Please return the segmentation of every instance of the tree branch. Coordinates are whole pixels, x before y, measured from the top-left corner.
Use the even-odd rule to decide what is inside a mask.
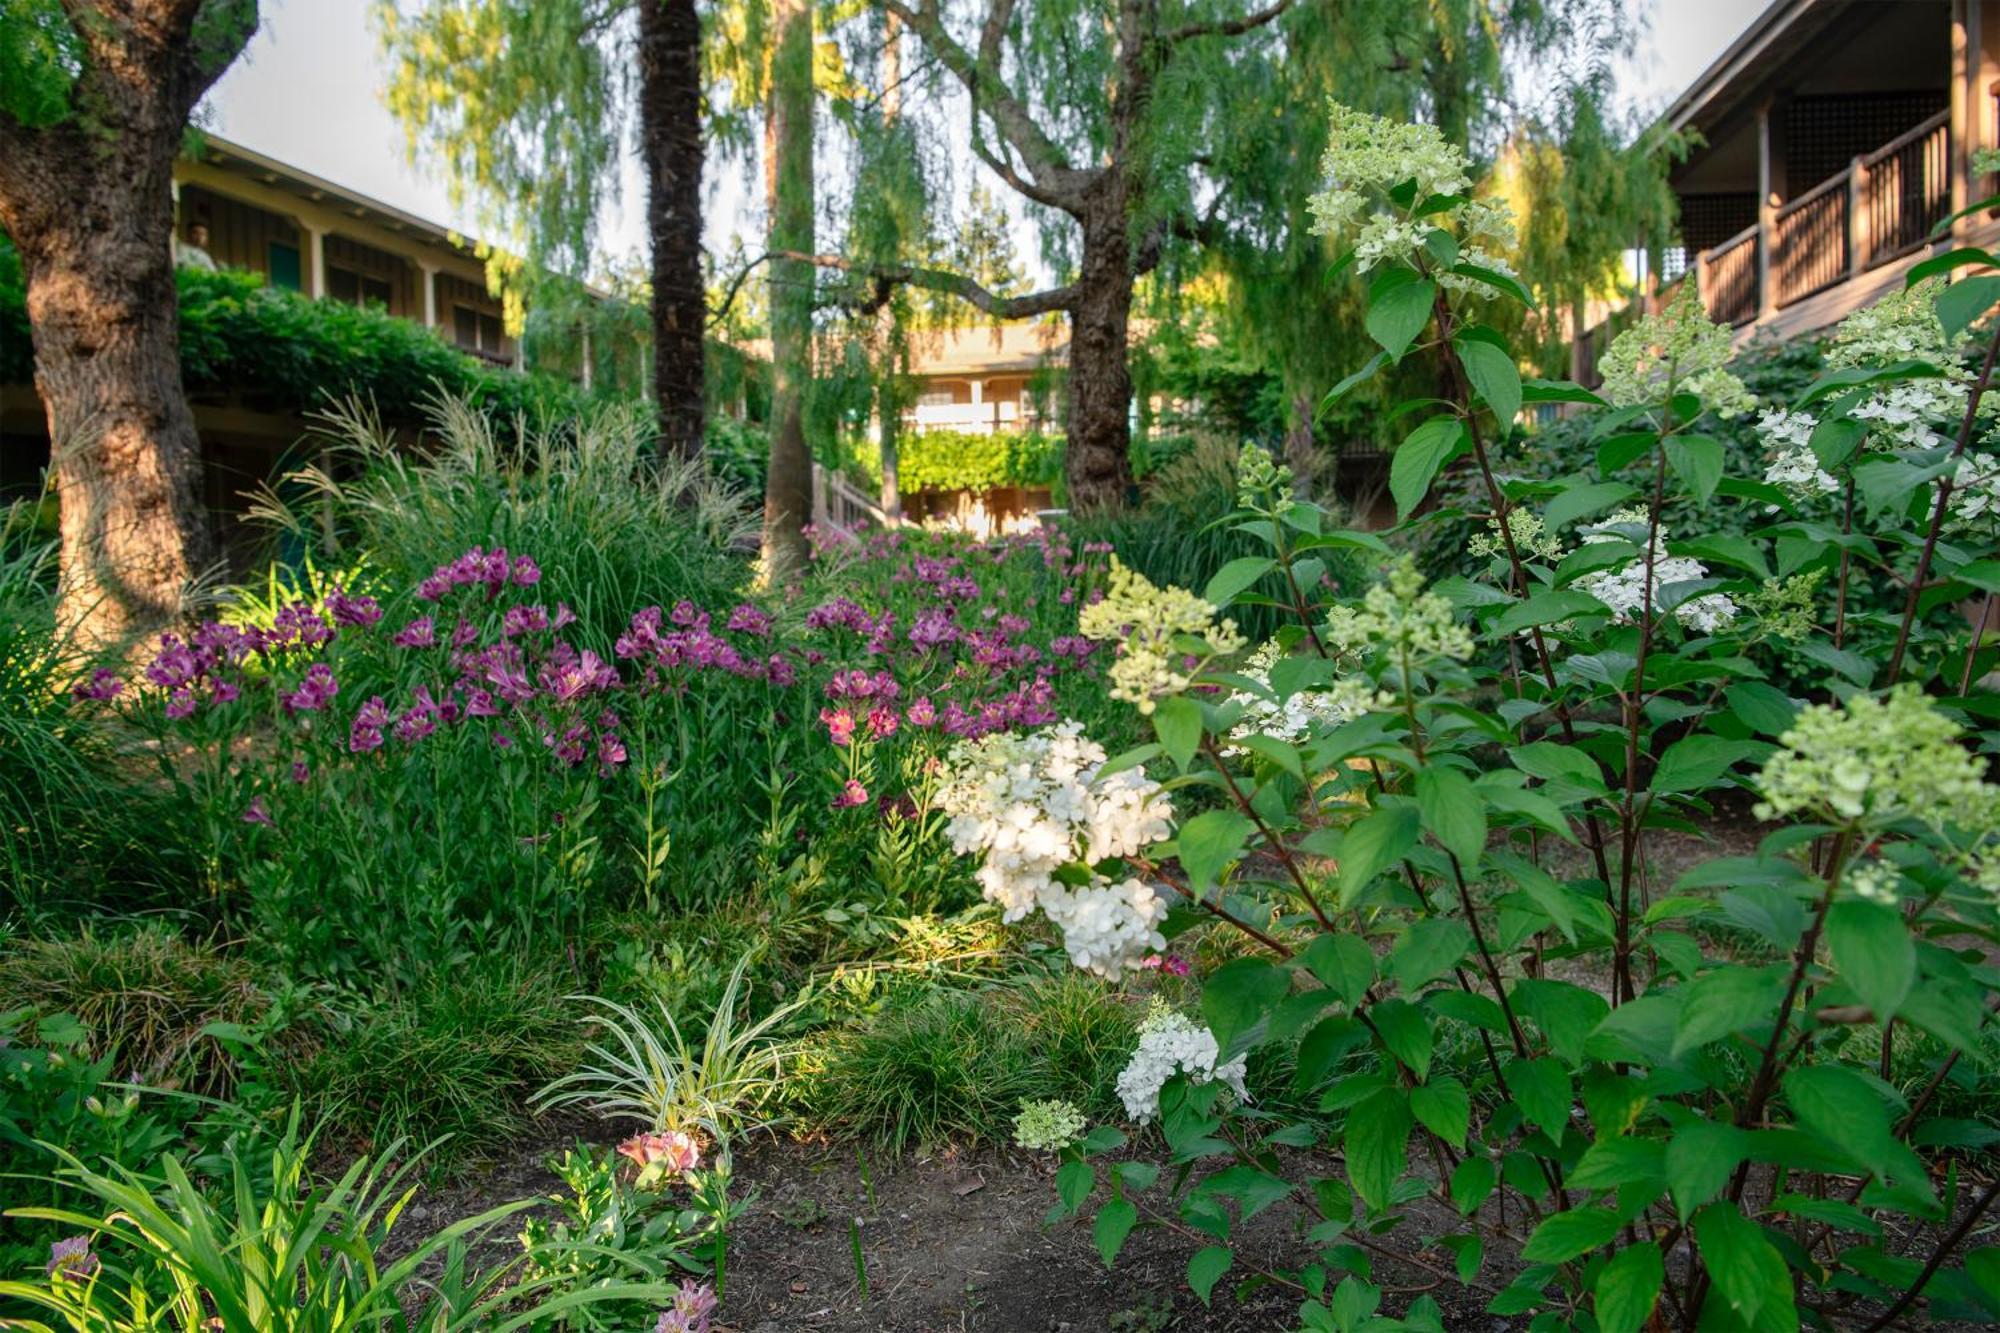
[[[1269,7],[1238,19],[1217,22],[1197,23],[1186,25],[1167,34],[1163,40],[1170,45],[1200,37],[1213,36],[1231,37],[1240,35],[1269,24],[1291,8],[1295,0],[1278,0]]]
[[[908,285],[955,296],[998,319],[1024,318],[1068,309],[1076,302],[1077,288],[1072,284],[1014,297],[999,296],[968,276],[944,270],[909,265],[875,264],[851,260],[841,255],[778,250],[764,258],[797,261],[873,279],[875,297],[861,308],[865,313],[879,307],[896,285]]]

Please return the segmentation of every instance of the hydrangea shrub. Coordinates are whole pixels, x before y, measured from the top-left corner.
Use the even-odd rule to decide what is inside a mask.
[[[1118,1088],[1141,1138],[1039,1107],[1022,1142],[1059,1151],[1060,1212],[1088,1214],[1107,1264],[1137,1225],[1165,1225],[1191,1238],[1187,1281],[1205,1302],[1225,1279],[1291,1290],[1305,1330],[1444,1329],[1441,1294],[1542,1331],[1881,1329],[1930,1320],[2000,1320],[2000,1249],[1981,1240],[1999,1187],[1975,1157],[1997,1133],[1948,1109],[1949,1093],[1991,1062],[2000,876],[2000,698],[1989,685],[1999,653],[1968,626],[2000,586],[1988,482],[2000,469],[1989,391],[2000,324],[1965,354],[1963,332],[2000,299],[1989,255],[1959,251],[1916,266],[1908,289],[1843,326],[1824,375],[1792,402],[1759,404],[1730,370],[1731,334],[1708,321],[1689,284],[1610,347],[1602,391],[1528,379],[1481,311],[1529,297],[1498,257],[1505,210],[1472,194],[1468,163],[1433,131],[1341,110],[1315,214],[1368,292],[1367,326],[1382,350],[1334,395],[1394,361],[1425,358],[1448,392],[1410,407],[1390,479],[1403,527],[1473,520],[1480,575],[1429,582],[1379,534],[1337,531],[1261,450],[1244,449],[1237,523],[1269,548],[1219,569],[1199,595],[1118,575],[1084,627],[1118,645],[1111,679],[1154,728],[1151,743],[1081,771],[1073,810],[1095,783],[1158,784],[1162,827],[1116,848],[1094,847],[1032,797],[1021,820],[957,845],[1004,879],[1032,841],[1036,883],[1154,885],[1129,932],[1228,932],[1238,942],[1201,981],[1200,1014],[1155,1013]],[[1599,447],[1589,472],[1554,480],[1518,475],[1522,410],[1542,403],[1590,413]],[[1254,1265],[1235,1244],[1243,1222],[1281,1201],[1301,1215],[1290,1261]],[[1758,411],[1770,446],[1768,473],[1732,478],[1709,425]],[[1662,510],[1688,496],[1749,511],[1725,536],[1665,527]],[[1328,600],[1320,560],[1359,548],[1383,574],[1360,598]],[[1291,622],[1263,645],[1242,645],[1225,612],[1251,600],[1286,608]],[[1455,471],[1473,475],[1478,512],[1444,511],[1433,486]],[[1816,664],[1809,692],[1772,684],[1780,658]],[[1434,1275],[1415,1299],[1384,1282],[1384,1269]],[[1704,845],[1725,823],[1742,831],[1729,856]],[[1290,1077],[1253,1102],[1259,1066]],[[988,772],[963,753],[946,785]],[[1069,727],[1019,745],[1085,743]]]

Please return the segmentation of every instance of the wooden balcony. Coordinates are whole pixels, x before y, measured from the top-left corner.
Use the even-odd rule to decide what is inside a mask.
[[[1847,169],[1770,211],[1756,224],[1694,257],[1689,265],[1712,319],[1734,326],[1747,326],[1924,248],[1934,228],[1950,213],[1952,145],[1948,113],[1938,113],[1873,152],[1854,159]]]

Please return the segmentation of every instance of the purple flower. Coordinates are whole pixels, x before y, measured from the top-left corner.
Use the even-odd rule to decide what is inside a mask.
[[[396,646],[408,649],[431,648],[436,642],[434,617],[427,614],[413,619],[391,637]]]
[[[717,1298],[709,1284],[684,1281],[680,1285],[671,1307],[661,1313],[653,1333],[711,1333],[711,1316],[717,1307]]]
[[[867,803],[869,798],[867,790],[858,780],[850,778],[845,783],[841,791],[833,798],[831,805],[835,810],[857,807]]]
[[[937,719],[937,710],[927,695],[915,700],[909,707],[906,714],[906,720],[912,727],[925,728],[934,724]]]
[[[398,741],[407,744],[414,744],[432,734],[436,729],[435,708],[419,705],[406,710],[398,717],[394,727],[394,733]]]
[[[51,1278],[86,1279],[99,1272],[100,1262],[91,1250],[89,1236],[78,1235],[53,1242],[45,1272]],[[676,1310],[681,1306],[676,1300]]]
[[[351,596],[337,584],[328,594],[325,600],[326,609],[331,614],[336,625],[355,627],[369,627],[379,622],[383,612],[373,596]]]
[[[767,661],[765,669],[766,677],[772,685],[782,688],[792,686],[796,681],[796,670],[792,663],[779,655],[773,654]]]
[[[262,796],[257,796],[252,799],[241,815],[241,822],[269,827],[273,825],[273,821]]]
[[[960,632],[953,620],[951,607],[930,609],[920,614],[908,633],[908,641],[920,649],[929,650],[951,643],[958,638]]]
[[[455,626],[450,643],[454,649],[462,649],[478,641],[479,634],[477,627],[461,618]]]
[[[559,631],[576,622],[578,618],[571,608],[565,602],[559,601],[550,625],[553,630]]]
[[[597,743],[597,756],[601,773],[608,777],[618,766],[627,762],[628,754],[621,738],[613,732],[607,731],[600,733]]]
[[[310,649],[319,647],[332,639],[336,632],[313,606],[304,602],[294,602],[280,609],[274,618],[272,631],[267,637],[267,645],[273,649],[293,648]]]
[[[900,687],[887,671],[870,672],[857,668],[844,672],[836,672],[825,688],[826,696],[833,699],[867,700],[872,699],[894,699],[900,692]]]
[[[107,702],[119,695],[124,687],[122,679],[113,671],[99,667],[87,679],[77,682],[72,688],[72,695],[79,700]]]
[[[191,691],[184,689],[172,691],[164,710],[165,716],[172,720],[182,720],[191,716],[195,710],[195,698]]]
[[[210,684],[211,697],[215,703],[228,703],[236,701],[241,695],[241,688],[232,681],[221,679],[211,679]]]
[[[691,601],[683,599],[675,604],[670,617],[674,624],[686,627],[693,626],[704,621],[705,617]]]
[[[520,555],[513,560],[511,568],[511,580],[516,586],[527,587],[535,585],[541,580],[542,574],[535,561],[530,556]]]
[[[754,605],[743,603],[732,609],[727,624],[727,630],[765,637],[771,632],[772,620],[770,615]]]
[[[173,690],[185,686],[199,674],[199,667],[192,652],[175,634],[161,634],[157,652],[143,673],[149,682],[165,690]]]
[[[349,749],[351,753],[368,753],[380,748],[383,743],[383,731],[389,725],[390,719],[383,698],[378,695],[370,698],[357,713],[350,730]]]
[[[503,616],[502,629],[503,637],[513,638],[547,629],[549,625],[549,617],[545,608],[538,604],[510,607]]]
[[[550,746],[559,760],[572,767],[582,762],[586,755],[585,743],[589,736],[589,729],[583,723],[577,723],[568,728],[559,739],[553,733],[544,736],[544,743]]]
[[[587,648],[575,662],[544,664],[541,674],[542,687],[559,702],[570,702],[590,692],[615,688],[619,682],[616,670]]]
[[[290,772],[291,780],[296,784],[303,785],[309,781],[311,775],[309,766],[302,760],[294,760],[291,765]]]
[[[339,686],[329,666],[324,663],[314,663],[308,668],[297,689],[282,697],[284,706],[289,713],[321,711],[329,705],[338,692]]]

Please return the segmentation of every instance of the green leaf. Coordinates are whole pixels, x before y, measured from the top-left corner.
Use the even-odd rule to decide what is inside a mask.
[[[1225,964],[1209,977],[1203,988],[1201,1002],[1203,1016],[1221,1051],[1229,1052],[1237,1038],[1257,1025],[1284,999],[1290,988],[1290,974],[1282,968],[1258,958],[1242,958]]]
[[[1124,1199],[1107,1200],[1096,1216],[1093,1232],[1096,1246],[1107,1268],[1111,1267],[1137,1220],[1137,1209],[1133,1203]]]
[[[1234,559],[1222,566],[1210,579],[1203,595],[1204,599],[1218,608],[1226,607],[1239,595],[1276,567],[1278,561],[1269,557],[1246,556]]]
[[[1497,1171],[1491,1159],[1481,1156],[1468,1156],[1453,1170],[1449,1183],[1449,1191],[1453,1204],[1462,1215],[1470,1215],[1492,1192],[1497,1180]]]
[[[1543,516],[1546,527],[1553,531],[1575,521],[1620,504],[1640,494],[1634,487],[1623,483],[1603,481],[1602,482],[1570,484],[1546,506]]]
[[[1882,1023],[1894,1017],[1908,995],[1916,978],[1917,960],[1915,945],[1898,911],[1883,904],[1861,900],[1836,902],[1827,915],[1826,935],[1836,969],[1846,983]]]
[[[1400,359],[1429,322],[1437,289],[1435,283],[1406,268],[1388,268],[1374,279],[1369,290],[1365,327],[1370,336],[1393,358]]]
[[[1058,1196],[1064,1208],[1071,1213],[1076,1212],[1090,1195],[1095,1183],[1095,1170],[1088,1163],[1077,1160],[1068,1160],[1058,1168],[1056,1179]]]
[[[1788,729],[1797,716],[1798,706],[1779,689],[1760,681],[1744,681],[1724,690],[1724,699],[1733,714],[1759,734],[1776,737]]]
[[[1413,1119],[1406,1097],[1399,1089],[1383,1088],[1364,1099],[1349,1112],[1344,1135],[1345,1164],[1351,1185],[1371,1210],[1380,1212],[1390,1204],[1395,1186],[1407,1166],[1407,1142]]]
[[[1745,1324],[1755,1329],[1797,1329],[1797,1316],[1793,1304],[1791,1276],[1782,1256],[1767,1240],[1761,1227],[1743,1216],[1732,1202],[1711,1203],[1696,1214],[1691,1229],[1717,1291]],[[1759,1316],[1769,1306],[1779,1317],[1759,1323]]]
[[[1655,1139],[1620,1136],[1600,1139],[1589,1148],[1567,1175],[1566,1185],[1579,1189],[1614,1189],[1625,1185],[1664,1179],[1664,1146]]]
[[[1339,877],[1339,900],[1342,907],[1350,905],[1375,876],[1404,859],[1415,848],[1420,830],[1418,811],[1413,806],[1397,805],[1380,808],[1349,826],[1340,846]]]
[[[1461,262],[1451,266],[1453,274],[1472,278],[1493,289],[1512,297],[1524,305],[1532,308],[1535,304],[1534,297],[1520,280],[1509,274],[1496,269],[1467,262]]]
[[[1196,815],[1181,826],[1176,839],[1178,857],[1193,889],[1199,891],[1214,885],[1228,865],[1240,858],[1255,827],[1251,820],[1236,810],[1211,809]]]
[[[1705,502],[1712,496],[1724,470],[1724,451],[1720,442],[1711,438],[1696,436],[1673,436],[1666,441],[1667,462],[1675,475],[1690,487],[1697,499]]]
[[[1769,752],[1767,747],[1757,742],[1727,739],[1706,735],[1692,735],[1674,743],[1661,756],[1649,788],[1656,794],[1698,791],[1715,784],[1739,761]]]
[[[1655,1308],[1663,1286],[1664,1264],[1658,1245],[1649,1241],[1624,1248],[1612,1258],[1598,1274],[1594,1287],[1594,1309],[1600,1333],[1641,1333]]]
[[[1838,1145],[1860,1165],[1879,1174],[1902,1160],[1907,1150],[1894,1140],[1887,1103],[1870,1082],[1854,1070],[1837,1064],[1795,1067],[1783,1077],[1784,1098],[1805,1130],[1825,1142]]]
[[[1531,1235],[1521,1251],[1521,1259],[1533,1263],[1566,1263],[1613,1240],[1623,1225],[1620,1215],[1610,1209],[1587,1207],[1554,1214],[1544,1219]]]
[[[1354,388],[1374,376],[1390,360],[1387,352],[1377,352],[1369,361],[1337,383],[1321,400],[1320,411],[1324,413]]]
[[[1578,589],[1559,589],[1534,593],[1524,602],[1514,605],[1497,617],[1492,626],[1493,633],[1506,636],[1530,627],[1560,622],[1584,616],[1609,614],[1602,601]]]
[[[1301,960],[1314,977],[1350,1005],[1357,1003],[1375,979],[1376,957],[1363,939],[1353,934],[1319,934],[1301,955]]]
[[[1521,409],[1523,389],[1519,368],[1507,351],[1491,342],[1462,335],[1454,340],[1454,346],[1473,388],[1491,409],[1503,435],[1510,430]]]
[[[1162,747],[1178,768],[1185,771],[1199,746],[1204,729],[1199,703],[1186,695],[1175,695],[1158,701],[1153,716],[1153,727]]]
[[[1454,1078],[1442,1077],[1410,1090],[1410,1108],[1416,1120],[1444,1141],[1457,1149],[1464,1146],[1470,1123],[1470,1096],[1463,1083]]]
[[[1934,301],[1934,308],[1948,338],[1954,338],[2000,300],[2000,276],[1961,277],[1945,288]]]
[[[1206,1306],[1209,1302],[1214,1285],[1233,1264],[1235,1252],[1229,1246],[1211,1245],[1198,1250],[1190,1258],[1187,1271],[1188,1284]]]
[[[1388,959],[1388,971],[1405,993],[1414,993],[1430,981],[1449,972],[1473,945],[1473,934],[1463,922],[1448,918],[1428,918],[1413,923],[1397,942]]]
[[[1493,860],[1548,916],[1551,922],[1572,945],[1577,939],[1574,922],[1575,909],[1568,892],[1546,870],[1523,857],[1510,853],[1496,854]]]
[[[1427,420],[1410,433],[1394,453],[1390,470],[1390,489],[1397,506],[1398,521],[1405,519],[1424,500],[1437,473],[1468,441],[1463,421],[1451,416],[1438,416]]]
[[[1487,826],[1484,804],[1472,783],[1455,769],[1432,766],[1419,771],[1414,785],[1423,827],[1468,868],[1479,859],[1485,847]]]
[[[1506,1068],[1506,1083],[1509,1095],[1527,1120],[1544,1131],[1554,1143],[1560,1144],[1569,1125],[1573,1099],[1569,1076],[1560,1061],[1552,1057],[1542,1057],[1530,1060],[1515,1059]]]
[[[1738,965],[1719,967],[1688,985],[1676,1023],[1672,1051],[1677,1056],[1770,1019],[1775,1013],[1782,981],[1773,971]]]
[[[1663,1164],[1667,1186],[1680,1220],[1685,1220],[1698,1208],[1719,1194],[1745,1156],[1744,1134],[1730,1124],[1696,1119],[1676,1127],[1666,1146]]]
[[[1434,1036],[1429,1019],[1424,1010],[1401,999],[1387,999],[1370,1006],[1369,1016],[1389,1053],[1422,1080],[1428,1077],[1434,1050]]]

